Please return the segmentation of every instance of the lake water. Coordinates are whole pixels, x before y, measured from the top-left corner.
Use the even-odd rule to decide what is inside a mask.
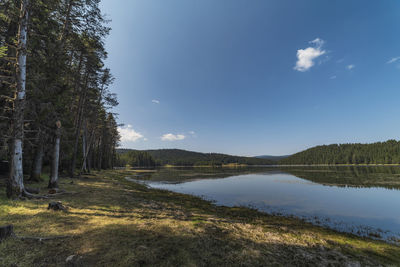
[[[198,196],[214,201],[217,205],[234,206],[247,206],[269,213],[300,217],[312,223],[326,226],[338,230],[395,242],[400,242],[400,167],[370,167],[304,168],[296,167],[281,169],[268,167],[267,168],[227,169],[222,168],[216,169],[162,169],[151,175],[140,177],[149,187],[169,190]]]

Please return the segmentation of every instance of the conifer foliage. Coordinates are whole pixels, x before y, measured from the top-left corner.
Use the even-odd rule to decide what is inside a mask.
[[[290,164],[288,165],[297,164],[324,164],[328,165],[341,164],[400,164],[400,142],[395,140],[389,140],[385,142],[379,142],[368,144],[361,144],[357,143],[353,144],[336,144],[317,146],[295,154],[280,161],[280,164]]]
[[[57,187],[60,172],[73,176],[83,172],[89,172],[91,168],[102,169],[113,167],[116,155],[115,149],[119,141],[116,118],[116,114],[111,111],[118,104],[116,95],[108,89],[114,78],[109,70],[104,64],[107,54],[104,47],[104,41],[110,30],[99,8],[99,0],[0,0],[0,156],[0,160],[10,162],[10,173],[7,184],[7,193],[10,198],[29,196],[24,187],[24,179],[40,180],[42,172],[50,173],[49,187]]]

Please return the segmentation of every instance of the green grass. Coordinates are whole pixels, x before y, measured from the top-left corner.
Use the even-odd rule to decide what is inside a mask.
[[[17,236],[51,236],[66,235],[71,237],[64,239],[58,239],[41,242],[9,239],[0,244],[0,266],[62,266],[69,255],[82,255],[85,266],[252,266],[275,265],[342,265],[359,262],[363,265],[375,266],[379,264],[396,266],[400,266],[400,247],[382,242],[347,234],[340,233],[306,223],[301,220],[264,214],[251,209],[239,207],[232,208],[216,206],[210,202],[191,196],[161,190],[149,189],[142,185],[126,181],[124,177],[133,171],[106,171],[78,179],[62,178],[60,186],[69,193],[55,198],[70,208],[66,213],[46,210],[49,200],[36,200],[14,201],[6,199],[4,189],[0,189],[0,225],[13,224]],[[45,194],[47,180],[38,185]]]

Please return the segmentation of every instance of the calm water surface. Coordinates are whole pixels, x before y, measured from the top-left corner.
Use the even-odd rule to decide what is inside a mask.
[[[144,178],[146,184],[151,187],[200,196],[206,199],[215,201],[217,205],[234,206],[245,206],[252,207],[265,212],[299,217],[316,224],[324,225],[342,231],[350,232],[360,235],[384,239],[395,242],[400,238],[400,168],[376,168],[364,167],[366,168],[318,169],[319,168],[278,170],[273,168],[261,169],[231,170],[211,169],[204,171],[197,169],[187,170],[173,170],[163,169],[152,175]]]

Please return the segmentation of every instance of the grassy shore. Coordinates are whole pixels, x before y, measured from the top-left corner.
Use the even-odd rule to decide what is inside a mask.
[[[64,266],[66,258],[71,255],[82,256],[82,266],[215,266],[316,265],[325,266],[329,265],[368,266],[390,265],[400,266],[400,247],[382,242],[337,232],[309,224],[297,219],[267,215],[248,208],[236,208],[220,207],[196,197],[161,190],[149,189],[142,185],[126,181],[124,177],[134,174],[126,171],[105,171],[78,179],[62,178],[60,186],[68,192],[51,200],[59,200],[70,209],[66,212],[46,210],[50,200],[35,200],[13,201],[5,198],[4,186],[0,187],[0,225],[13,224],[17,236],[34,236],[38,237],[67,236],[66,238],[50,240],[40,242],[35,240],[8,239],[0,244],[0,266]],[[46,181],[38,185],[45,194]]]

